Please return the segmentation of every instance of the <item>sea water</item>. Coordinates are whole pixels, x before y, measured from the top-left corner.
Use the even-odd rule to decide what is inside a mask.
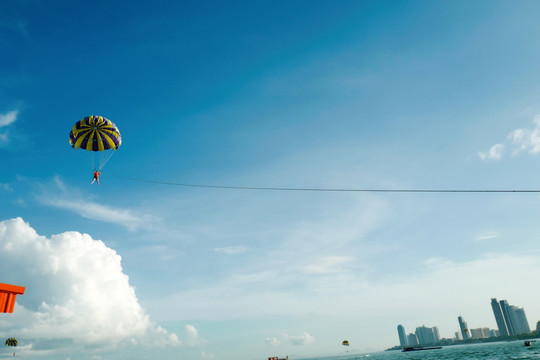
[[[375,353],[347,355],[319,358],[311,358],[308,360],[433,360],[437,359],[456,360],[501,360],[536,359],[540,359],[540,341],[531,343],[531,346],[524,346],[524,340],[519,341],[503,342],[464,345],[446,346],[441,349],[408,352],[394,351],[388,351]]]

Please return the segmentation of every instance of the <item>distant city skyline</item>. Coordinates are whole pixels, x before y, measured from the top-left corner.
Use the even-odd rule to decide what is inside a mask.
[[[463,340],[485,338],[503,336],[513,336],[531,332],[524,308],[510,305],[507,300],[497,301],[497,298],[491,298],[491,305],[498,329],[489,329],[488,327],[474,328],[469,328],[463,316],[458,316],[459,331],[455,332],[454,340]],[[416,328],[415,333],[407,334],[404,326],[400,323],[397,327],[400,346],[431,345],[440,341],[440,339],[438,327],[429,328],[424,325]],[[538,321],[536,327],[537,332],[540,328],[540,321]]]

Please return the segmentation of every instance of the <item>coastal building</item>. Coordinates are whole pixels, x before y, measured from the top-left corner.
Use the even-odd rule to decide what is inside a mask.
[[[492,298],[491,300],[491,304],[499,332],[500,336],[509,336],[509,333],[507,325],[502,312],[501,305],[497,300],[496,298]]]
[[[500,334],[498,330],[491,329],[490,332],[490,337],[496,337],[500,336]]]
[[[462,317],[463,316],[459,316],[458,319],[458,321],[460,328],[463,340],[470,339],[471,336],[469,332],[467,324]]]
[[[482,334],[483,338],[487,338],[491,337],[491,333],[489,332],[492,331],[488,328],[482,328],[480,329]]]
[[[455,333],[455,340],[463,340],[463,338],[461,332],[462,331],[458,331],[456,332]]]
[[[422,327],[417,327],[415,333],[418,339],[419,344],[422,345],[431,345],[436,343],[440,340],[438,328],[431,328],[424,326],[420,326]]]
[[[471,336],[471,338],[476,339],[478,339],[483,338],[482,334],[481,329],[472,329],[470,330]]]
[[[407,337],[407,342],[408,346],[414,346],[419,345],[419,343],[417,335],[413,333],[410,333]]]
[[[514,325],[515,334],[518,335],[518,334],[529,333],[531,332],[526,316],[524,310],[524,308],[520,308],[515,306],[510,306],[510,314],[512,317],[512,321]]]
[[[479,328],[475,329],[470,329],[471,337],[475,339],[489,338],[490,336],[490,329],[488,328]]]
[[[492,298],[491,303],[492,307],[499,331],[500,336],[512,336],[525,333],[530,333],[530,327],[523,308],[520,308],[509,304],[506,299],[498,302],[496,298]]]
[[[436,343],[440,341],[441,339],[440,340],[440,335],[438,327],[433,327],[432,330],[433,330],[433,334],[435,342]]]
[[[508,300],[503,300],[499,301],[503,315],[505,321],[507,326],[509,335],[512,336],[516,335],[516,333],[512,319],[511,313],[510,306],[507,301]]]
[[[540,332],[540,321],[538,321],[536,327],[536,331],[539,332]]]
[[[400,324],[400,325],[397,326],[398,336],[399,336],[400,346],[404,347],[407,346],[407,337],[404,326]]]

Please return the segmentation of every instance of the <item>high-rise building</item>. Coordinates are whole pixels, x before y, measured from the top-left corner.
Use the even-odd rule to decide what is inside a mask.
[[[463,340],[463,338],[461,332],[462,331],[459,331],[455,332],[455,339],[458,340]]]
[[[509,336],[509,333],[507,325],[501,308],[501,304],[498,302],[496,298],[492,298],[491,300],[491,304],[499,332],[500,336]]]
[[[508,304],[507,300],[502,300],[497,303],[497,299],[492,298],[491,303],[499,331],[501,336],[512,336],[524,333],[530,333],[530,328],[523,308],[521,308]]]
[[[414,346],[419,345],[419,343],[417,335],[414,333],[410,333],[407,337],[407,342],[408,346]]]
[[[407,346],[407,338],[404,326],[402,325],[398,325],[397,327],[400,344],[400,346],[404,347]]]
[[[516,333],[513,322],[512,321],[512,317],[510,313],[510,306],[507,301],[508,300],[502,300],[498,303],[500,303],[501,308],[508,330],[509,335],[512,336],[516,335]]]
[[[422,345],[430,345],[435,344],[438,340],[435,338],[435,334],[433,328],[429,328],[425,326],[421,326],[423,327],[417,327],[415,333],[417,335],[419,344]]]
[[[463,319],[460,315],[458,318],[458,321],[460,328],[463,340],[470,339],[471,336],[468,329],[467,324]]]
[[[540,321],[538,321],[536,325],[536,331],[539,332],[540,332]]]
[[[438,327],[433,327],[432,330],[433,332],[434,342],[437,343],[440,341],[440,335]]]
[[[515,335],[526,333],[531,333],[530,328],[523,308],[519,308],[515,306],[510,306],[510,314],[512,317],[512,321],[514,325]]]

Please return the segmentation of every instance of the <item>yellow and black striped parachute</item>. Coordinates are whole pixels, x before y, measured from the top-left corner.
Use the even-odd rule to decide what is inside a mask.
[[[349,346],[349,341],[347,340],[343,340],[342,345],[347,346]]]
[[[91,115],[91,116],[86,117],[76,123],[70,133],[69,141],[71,146],[75,149],[79,149],[79,148],[91,151],[115,150],[119,148],[122,142],[119,130],[113,122],[104,117]]]
[[[86,117],[75,123],[69,135],[69,142],[72,148],[77,149],[83,149],[94,153],[93,157],[94,167],[96,170],[100,170],[110,158],[115,150],[119,148],[122,142],[121,134],[117,126],[110,120],[102,116],[91,115]]]
[[[12,337],[10,338],[9,338],[5,341],[5,345],[8,346],[12,346],[16,347],[18,344],[18,340],[16,338]]]

